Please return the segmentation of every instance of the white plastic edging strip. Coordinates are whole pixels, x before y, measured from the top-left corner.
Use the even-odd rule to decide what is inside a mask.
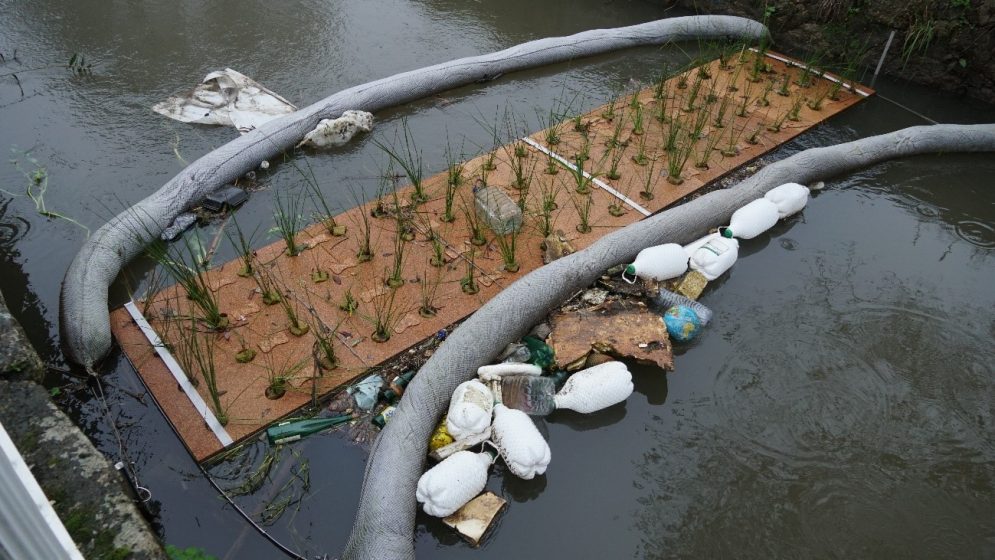
[[[124,306],[142,331],[199,414],[202,416],[208,426],[224,448],[231,445],[234,441],[224,428],[188,379],[180,365],[168,350],[157,334],[138,309],[133,302],[128,302]]]
[[[631,199],[614,189],[609,185],[585,171],[583,171],[585,177],[591,180],[595,185],[611,194],[645,216],[650,216],[652,213]],[[537,142],[530,138],[524,136],[523,141],[546,155],[555,159],[562,164],[575,172],[578,170],[576,166],[558,154],[546,148]]]
[[[832,76],[820,71],[820,76],[823,78],[833,82],[840,83],[844,88],[851,89],[856,93],[867,98],[871,93],[859,89]],[[766,52],[765,56],[782,62],[786,64],[808,70],[809,66],[784,57]],[[751,47],[748,49],[752,52],[758,52],[757,48]]]
[[[0,424],[0,510],[0,556],[12,558],[42,558],[56,560],[85,560],[70,536],[2,424]]]

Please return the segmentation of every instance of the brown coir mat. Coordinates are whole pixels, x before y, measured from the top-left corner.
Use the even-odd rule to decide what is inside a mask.
[[[308,403],[314,395],[321,397],[471,313],[507,285],[543,264],[545,234],[554,233],[546,252],[583,249],[605,234],[661,209],[769,151],[874,92],[860,85],[838,86],[838,77],[810,74],[781,55],[768,54],[757,68],[753,52],[724,61],[715,60],[560,124],[552,136],[547,129],[530,136],[531,144],[517,141],[464,163],[463,184],[456,189],[451,221],[446,221],[447,172],[424,180],[425,201],[413,205],[411,187],[347,211],[334,219],[348,228],[344,236],[333,236],[322,223],[303,229],[296,240],[307,248],[299,256],[288,256],[283,241],[257,250],[253,265],[310,330],[299,336],[292,334],[284,305],[264,303],[258,279],[238,275],[243,263],[238,259],[213,269],[205,276],[231,326],[219,333],[182,318],[200,315],[178,286],[169,287],[137,306],[183,367],[204,401],[227,417],[226,432],[237,443]],[[224,449],[127,311],[121,308],[111,314],[112,330],[120,345],[193,456],[200,461]],[[526,210],[523,227],[514,240],[517,272],[510,272],[502,259],[513,241],[485,231],[486,244],[473,245],[465,209],[473,210],[473,185],[483,182],[501,188]],[[556,156],[567,162],[582,160],[582,169],[595,177],[590,194],[578,193],[578,175],[561,163],[549,164]],[[320,367],[315,357],[316,331],[332,345],[337,363],[333,369]],[[372,338],[377,315],[387,319],[390,339],[379,343]],[[284,396],[273,400],[266,394],[273,378],[286,378]],[[368,223],[372,258],[364,263],[357,258]],[[399,248],[402,255],[398,288],[387,287]],[[245,348],[256,352],[251,362],[239,363],[235,356]],[[215,374],[215,391],[201,370],[208,361]],[[202,360],[192,358],[190,340],[196,341]],[[377,205],[387,210],[383,217],[370,216]],[[352,312],[345,310],[348,296],[358,305]],[[609,187],[632,203],[625,202],[599,185]],[[427,300],[434,314],[419,313]],[[411,239],[397,243],[399,228]],[[476,291],[466,289],[471,271]]]

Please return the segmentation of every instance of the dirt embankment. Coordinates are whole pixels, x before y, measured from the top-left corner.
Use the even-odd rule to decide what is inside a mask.
[[[766,3],[758,0],[678,0],[671,3],[703,13],[738,15],[762,20],[765,16],[776,42],[775,48],[795,55],[806,53],[819,57],[822,65],[838,68],[850,60],[858,60],[862,65],[874,68],[892,30],[896,32],[882,72],[943,90],[995,103],[995,0],[837,0],[770,0]]]

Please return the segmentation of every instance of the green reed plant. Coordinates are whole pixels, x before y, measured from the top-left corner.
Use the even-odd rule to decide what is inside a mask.
[[[339,309],[345,312],[348,316],[352,316],[359,308],[359,303],[352,294],[352,288],[349,286],[344,294],[342,302],[339,305]]]
[[[205,333],[207,336],[200,336],[195,318],[191,318],[188,329],[181,329],[181,339],[179,343],[179,357],[188,378],[196,378],[192,372],[196,371],[204,382],[209,396],[209,400],[215,416],[222,426],[227,425],[229,418],[226,410],[223,406],[220,399],[221,393],[218,386],[217,373],[215,359],[215,333]]]
[[[696,168],[703,169],[708,169],[712,154],[722,137],[719,129],[714,129],[704,138],[703,149],[699,151],[692,150],[693,158],[693,164]],[[730,125],[730,129],[734,128],[734,125]]]
[[[370,319],[373,324],[372,340],[379,343],[387,342],[391,337],[402,315],[396,304],[398,290],[394,289],[376,290],[370,302],[373,314]],[[390,280],[384,279],[385,284]]]
[[[465,275],[460,281],[461,288],[463,292],[469,295],[475,294],[479,292],[479,287],[476,281],[475,252],[472,248],[467,253]]]
[[[436,267],[430,278],[428,269],[423,272],[420,284],[420,306],[418,312],[421,317],[428,318],[436,316],[438,309],[435,304],[436,302],[436,297],[442,278],[442,269]]]
[[[395,136],[395,145],[390,145],[380,140],[374,140],[375,145],[385,152],[389,158],[399,165],[411,184],[413,189],[411,200],[414,204],[419,204],[428,200],[428,195],[425,191],[423,183],[424,169],[422,152],[417,148],[406,118],[402,118],[400,140]]]
[[[461,210],[467,223],[467,227],[470,235],[469,240],[472,245],[477,246],[484,246],[487,242],[484,233],[483,226],[474,209],[465,201],[461,200]]]
[[[239,258],[242,262],[242,266],[236,274],[241,277],[251,277],[254,271],[255,255],[255,251],[253,247],[258,230],[258,226],[249,236],[246,236],[240,227],[235,214],[232,214],[232,221],[235,232],[234,236],[230,229],[225,229],[225,233],[231,245],[235,248]]]
[[[453,211],[453,206],[455,197],[458,190],[465,182],[464,175],[465,168],[464,155],[461,148],[458,156],[447,139],[446,157],[447,167],[447,173],[445,197],[445,205],[443,214],[440,219],[444,222],[449,223],[455,221],[455,215]]]
[[[593,197],[589,194],[582,194],[578,196],[570,196],[578,216],[578,223],[575,227],[578,232],[583,234],[590,233],[592,229],[590,221],[591,210],[593,206]]]
[[[275,212],[274,210],[275,231],[284,242],[286,246],[286,255],[293,257],[297,256],[306,248],[297,242],[296,237],[301,228],[303,219],[302,214],[303,204],[300,196],[288,193],[283,196],[276,192],[274,198]]]
[[[158,263],[166,272],[184,291],[186,295],[200,315],[199,320],[213,330],[225,330],[229,325],[228,315],[220,311],[220,304],[214,289],[209,285],[207,263],[203,262],[190,242],[185,239],[182,245],[183,249],[176,250],[159,240],[154,241],[146,250],[148,256]],[[184,263],[189,260],[190,266]]]

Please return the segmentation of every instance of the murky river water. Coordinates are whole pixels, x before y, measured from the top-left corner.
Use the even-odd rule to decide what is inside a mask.
[[[636,394],[624,404],[595,415],[554,414],[542,426],[554,454],[547,476],[525,483],[496,470],[489,485],[512,505],[483,549],[473,551],[434,519],[419,517],[417,544],[422,557],[506,558],[753,557],[981,557],[995,555],[995,349],[995,194],[991,189],[995,160],[990,156],[937,156],[898,161],[829,181],[801,216],[742,246],[740,262],[702,298],[717,315],[701,339],[679,353],[674,374],[636,370]],[[26,149],[49,173],[46,204],[91,228],[156,188],[199,155],[231,139],[234,131],[173,124],[149,111],[150,104],[191,85],[210,69],[227,66],[240,70],[301,106],[353,84],[458,56],[490,51],[532,38],[634,23],[669,15],[653,3],[631,2],[361,2],[181,2],[142,4],[119,1],[36,2],[0,0],[0,75],[17,70],[20,83],[0,76],[0,142],[27,170]],[[204,548],[220,558],[274,558],[281,554],[221,500],[186,454],[122,357],[115,355],[106,369],[105,388],[129,458],[153,496],[154,523],[167,543]],[[467,87],[376,117],[386,135],[406,116],[433,170],[441,169],[447,134],[470,150],[489,141],[489,133],[475,122],[509,106],[535,125],[534,110],[546,111],[557,99],[574,99],[578,111],[601,103],[612,90],[652,76],[666,63],[687,60],[680,48],[637,50],[504,77],[488,85]],[[303,555],[337,554],[349,532],[366,452],[336,435],[312,437],[283,456],[265,487],[238,502],[259,519],[298,487],[285,485],[308,464],[310,491],[265,527],[272,536]],[[36,342],[57,365],[58,283],[84,236],[77,225],[38,217],[30,200],[0,194],[0,287]],[[785,147],[783,153],[884,132],[923,121],[882,99],[872,99]],[[338,184],[367,188],[383,159],[367,137],[345,149],[310,159],[331,193]],[[62,404],[111,458],[120,459],[120,448],[90,386],[53,373],[50,383],[63,389]],[[880,90],[939,121],[992,122],[995,108],[884,81]],[[93,77],[73,77],[63,68],[30,69],[64,62],[75,51],[93,61]],[[260,192],[241,212],[249,221],[269,226],[270,197]],[[23,193],[25,178],[6,161],[0,167],[0,188]],[[296,182],[295,172],[279,168],[261,182],[270,189]],[[120,303],[128,294],[128,281],[119,281],[111,298]],[[212,469],[224,487],[232,464]],[[129,271],[136,285],[145,269],[140,263]]]

